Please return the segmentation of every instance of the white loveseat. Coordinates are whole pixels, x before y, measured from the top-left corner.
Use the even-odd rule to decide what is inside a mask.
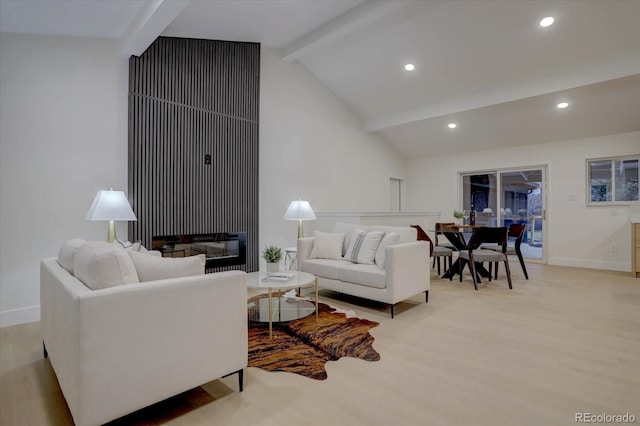
[[[337,223],[332,234],[338,236],[343,233],[342,249],[338,256],[322,255],[314,255],[314,246],[316,237],[311,237],[298,239],[297,248],[297,269],[315,275],[318,280],[318,287],[389,304],[392,319],[394,317],[394,304],[424,292],[427,303],[430,286],[429,245],[424,241],[417,241],[417,233],[414,227],[368,226],[357,224]],[[365,232],[374,231],[383,231],[384,235],[397,234],[396,243],[389,245],[380,247],[373,264],[354,263],[344,257],[349,249],[353,233],[357,228]],[[314,236],[327,236],[316,232]]]
[[[41,260],[41,322],[45,355],[49,358],[76,425],[96,425],[104,423],[218,378],[238,372],[242,391],[242,371],[247,365],[248,351],[246,307],[246,275],[242,270],[125,284],[92,290],[62,266],[55,257]]]

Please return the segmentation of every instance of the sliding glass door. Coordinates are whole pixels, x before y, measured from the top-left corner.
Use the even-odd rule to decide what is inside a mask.
[[[526,225],[526,231],[521,248],[524,258],[546,262],[544,243],[546,212],[545,179],[546,171],[545,167],[520,169],[507,169],[478,173],[461,173],[462,195],[461,205],[463,210],[470,210],[472,206],[477,211],[476,224],[486,226],[507,226],[512,223],[522,223]]]

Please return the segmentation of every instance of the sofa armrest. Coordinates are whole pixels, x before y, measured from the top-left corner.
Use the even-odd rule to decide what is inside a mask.
[[[297,254],[296,256],[297,270],[302,271],[301,267],[304,260],[307,260],[310,256],[313,249],[314,243],[314,237],[308,237],[304,238],[299,238],[297,241]]]
[[[428,291],[430,287],[430,274],[429,261],[430,257],[429,248],[429,244],[425,241],[416,241],[414,242],[404,243],[392,245],[387,247],[386,258],[386,282],[394,303],[404,300],[421,292]]]

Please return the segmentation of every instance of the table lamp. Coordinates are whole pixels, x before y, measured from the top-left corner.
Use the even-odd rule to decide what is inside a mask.
[[[138,221],[123,191],[116,191],[112,190],[99,190],[86,216],[86,220],[99,221],[109,221],[107,241],[110,243],[116,239],[115,225],[114,221]]]
[[[302,221],[307,220],[316,220],[315,214],[308,201],[299,200],[295,201],[292,201],[284,215],[284,219],[289,220],[299,220],[298,229],[298,238],[303,238],[303,226]]]

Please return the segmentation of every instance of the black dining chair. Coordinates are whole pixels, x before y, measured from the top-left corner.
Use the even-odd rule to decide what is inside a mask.
[[[508,228],[508,240],[511,238],[516,238],[513,246],[508,243],[506,254],[509,255],[517,255],[525,277],[528,281],[528,275],[521,250],[521,246],[526,229],[526,224],[510,224]],[[501,247],[495,245],[491,246],[487,246],[483,245],[482,248],[492,250],[501,251]],[[495,264],[495,276],[497,280],[498,268],[498,263]]]
[[[469,241],[467,250],[460,250],[459,255],[460,262],[459,265],[460,281],[462,281],[462,274],[465,262],[469,264],[475,290],[478,290],[476,274],[476,263],[489,262],[489,272],[488,279],[491,281],[493,263],[504,262],[509,286],[512,290],[512,284],[508,258],[506,251],[507,249],[507,227],[480,227],[475,230]],[[483,244],[496,244],[502,249],[499,251],[479,248]]]

